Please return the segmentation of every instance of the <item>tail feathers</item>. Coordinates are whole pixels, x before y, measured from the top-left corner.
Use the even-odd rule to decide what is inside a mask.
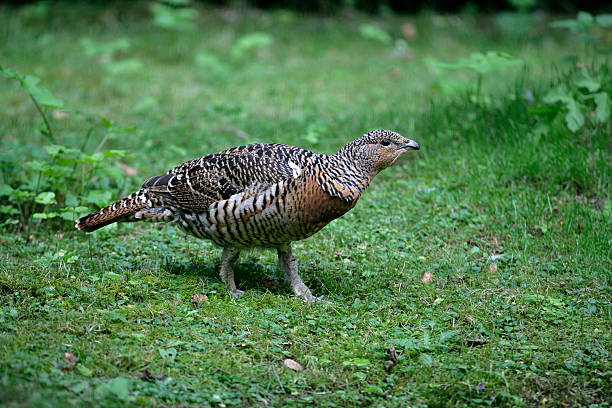
[[[172,215],[172,211],[166,209],[150,197],[146,189],[143,189],[95,212],[80,218],[76,223],[76,228],[86,232],[91,232],[115,222],[136,221],[140,220],[159,221],[166,221]]]

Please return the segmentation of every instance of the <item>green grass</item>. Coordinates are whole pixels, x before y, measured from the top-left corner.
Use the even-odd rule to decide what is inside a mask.
[[[31,222],[28,227],[3,225],[0,250],[0,406],[254,406],[289,406],[307,403],[323,406],[609,406],[612,384],[611,180],[612,146],[609,123],[573,135],[558,122],[542,133],[523,96],[528,88],[539,102],[557,74],[553,69],[576,43],[542,24],[526,42],[500,35],[487,17],[421,15],[416,17],[313,17],[249,11],[248,18],[236,19],[233,10],[201,10],[197,32],[179,34],[154,28],[144,4],[120,10],[78,5],[51,7],[43,17],[0,7],[1,65],[43,78],[42,84],[78,110],[100,114],[134,131],[107,133],[97,125],[83,149],[90,154],[107,134],[104,148],[126,150],[130,156],[119,159],[139,172],[118,183],[112,176],[92,178],[95,189],[110,190],[115,198],[134,190],[142,180],[199,155],[254,141],[291,143],[329,153],[370,129],[388,127],[418,141],[423,149],[377,177],[353,211],[294,247],[303,278],[316,295],[324,295],[332,304],[305,305],[282,281],[273,251],[253,250],[241,258],[235,277],[245,296],[233,301],[217,276],[221,250],[166,225],[119,225],[88,235],[74,231],[71,222]],[[13,81],[0,80],[2,182],[16,188],[33,184],[22,163],[33,158],[46,159],[43,148],[49,142],[36,131],[40,119],[32,103]],[[475,88],[475,77],[451,71],[437,76],[422,61],[425,56],[450,62],[471,52],[493,49],[509,53],[529,62],[529,71],[509,70],[483,78],[484,102],[477,104],[464,94]],[[126,37],[132,46],[114,55],[110,63],[137,58],[143,68],[107,68],[108,57],[87,56],[78,41],[85,36],[102,44]],[[362,22],[375,23],[399,39],[404,22],[414,23],[418,34],[405,52],[358,35]],[[80,147],[89,128],[83,118],[50,116],[59,143]],[[238,38],[255,31],[270,33],[273,45],[234,59],[229,51]],[[392,345],[400,356],[389,372],[384,367]],[[305,368],[295,372],[282,364],[289,357]],[[198,52],[217,57],[212,61],[196,63]],[[266,290],[265,280],[281,281],[278,290]],[[194,294],[207,295],[200,308],[191,301]],[[144,370],[164,378],[142,380]],[[424,273],[433,273],[433,282],[421,282]],[[71,365],[64,353],[75,355],[77,363]]]

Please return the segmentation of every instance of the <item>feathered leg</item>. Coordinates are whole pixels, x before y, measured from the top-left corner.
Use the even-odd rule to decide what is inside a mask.
[[[233,266],[239,257],[240,250],[235,248],[229,247],[223,248],[222,257],[222,262],[220,274],[220,279],[225,283],[226,283],[231,295],[236,298],[243,294],[244,291],[237,289],[234,278],[234,271]]]
[[[302,280],[298,274],[297,262],[292,254],[290,243],[286,246],[277,249],[280,269],[284,272],[286,278],[297,296],[300,296],[308,302],[313,302],[317,300]]]

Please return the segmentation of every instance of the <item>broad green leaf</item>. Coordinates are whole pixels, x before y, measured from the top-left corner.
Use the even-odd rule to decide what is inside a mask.
[[[122,401],[128,398],[131,385],[131,380],[127,378],[123,377],[118,377],[108,381],[108,382],[97,387],[94,393],[95,399],[102,400],[109,397],[114,397]]]
[[[5,77],[13,79],[16,79],[20,81],[22,77],[16,72],[13,70],[9,68],[6,68],[0,65],[0,71]]]
[[[553,104],[559,102],[565,104],[570,102],[574,100],[573,97],[565,84],[560,84],[560,85],[552,89],[544,96],[543,101],[548,104]]]
[[[555,28],[565,28],[569,29],[573,31],[578,31],[581,27],[581,25],[575,20],[561,20],[550,23],[550,27]]]
[[[585,69],[581,69],[580,71],[576,72],[575,77],[574,75],[573,81],[576,86],[580,88],[586,88],[590,93],[598,91],[600,89],[601,85],[599,80],[593,77],[589,71]]]
[[[580,11],[577,16],[577,21],[587,30],[593,27],[595,20],[592,14],[589,13],[584,11]]]
[[[440,334],[440,338],[439,339],[440,343],[444,343],[453,340],[454,342],[460,333],[460,331],[458,330],[450,330],[452,331],[447,331]]]
[[[598,26],[603,27],[612,27],[612,14],[600,14],[595,17],[595,21]]]
[[[430,354],[424,353],[423,352],[420,356],[420,360],[424,363],[427,364],[432,364],[434,361]]]
[[[82,162],[87,163],[95,162],[99,162],[103,160],[105,156],[103,152],[97,152],[95,153],[83,155],[82,160]]]
[[[19,202],[21,202],[34,196],[35,194],[31,192],[22,190],[14,189],[13,190],[13,197]]]
[[[391,36],[385,31],[373,25],[369,24],[363,24],[360,28],[360,33],[362,37],[373,40],[378,41],[385,44],[391,44],[392,40]]]
[[[86,202],[94,204],[98,206],[103,207],[109,204],[112,197],[112,193],[108,191],[93,190],[89,192],[87,196],[83,198]]]
[[[264,48],[270,46],[274,41],[274,37],[267,33],[261,32],[255,32],[246,35],[238,39],[232,48],[231,52],[234,57],[238,58],[242,56],[246,53],[252,50]]]
[[[219,60],[218,56],[208,53],[198,53],[195,57],[195,64],[199,67],[203,69],[206,74],[210,74],[214,76],[223,77],[229,75],[230,71],[230,67]]]
[[[65,106],[64,102],[60,99],[56,97],[47,89],[38,85],[40,78],[30,75],[26,75],[20,82],[23,89],[27,92],[41,105],[47,108],[64,108]]]
[[[76,218],[74,212],[72,212],[62,211],[59,215],[60,218],[67,221],[71,221],[75,219]]]
[[[594,100],[596,107],[595,111],[595,115],[597,119],[600,123],[605,123],[611,116],[611,101],[609,95],[605,92],[601,92],[594,95]]]
[[[83,364],[78,364],[76,367],[76,371],[83,376],[88,377],[92,376],[93,372],[93,371],[86,366],[82,365]]]
[[[54,192],[42,192],[37,195],[35,199],[35,202],[40,204],[47,205],[56,203],[55,194]]]
[[[549,91],[547,95],[543,98],[544,102],[552,104],[559,102],[562,103],[567,111],[565,118],[568,128],[573,132],[575,132],[582,127],[585,121],[583,107],[580,103],[575,100],[565,85],[562,84],[557,87]]]
[[[110,61],[104,64],[104,66],[108,72],[112,75],[121,75],[137,73],[143,70],[144,66],[140,60],[136,58],[130,58],[125,60],[117,61]]]
[[[417,340],[412,338],[396,338],[389,341],[393,344],[403,348],[405,350],[419,350],[422,348],[422,344]]]
[[[125,157],[127,154],[128,153],[124,150],[105,150],[103,151],[102,152],[104,157]]]
[[[126,38],[121,38],[109,43],[100,43],[95,41],[87,37],[80,40],[80,44],[84,50],[87,56],[93,56],[97,55],[106,54],[112,57],[116,52],[121,51],[127,51],[131,45],[130,41]]]
[[[19,214],[19,211],[14,207],[10,205],[0,205],[0,213],[8,215],[15,215]]]
[[[108,129],[108,128],[112,128],[114,126],[112,122],[110,120],[105,117],[101,115],[98,115],[98,117],[102,122],[104,126]]]
[[[43,172],[49,169],[49,164],[46,162],[39,160],[32,160],[26,162],[25,165],[26,168],[37,172]]]
[[[355,358],[357,359],[353,359],[353,364],[358,367],[366,367],[370,365],[370,361],[367,359],[359,358]]]
[[[584,125],[585,119],[585,114],[583,110],[583,106],[574,100],[570,101],[572,102],[565,104],[568,111],[565,117],[565,119],[569,129],[574,133],[578,130]]]
[[[55,212],[51,212],[47,213],[35,213],[31,216],[35,219],[50,219],[59,216],[59,213]]]
[[[64,152],[64,147],[60,145],[46,145],[48,146],[44,146],[44,148],[49,155],[49,156],[53,157],[57,157],[58,156],[63,152]]]
[[[438,67],[446,69],[469,69],[481,74],[485,74],[489,72],[508,67],[522,64],[522,60],[505,53],[494,51],[490,51],[485,54],[479,53],[473,53],[467,58],[461,58],[455,63],[443,63],[437,62],[434,64]]]
[[[198,11],[193,8],[176,8],[163,4],[157,3],[153,3],[150,8],[151,11],[154,15],[154,19],[153,24],[162,28],[175,31],[192,31],[195,29],[195,25],[193,21],[198,15]]]
[[[161,348],[158,348],[159,353],[163,360],[170,361],[170,362],[174,361],[177,355],[178,354],[176,349],[171,347],[166,349],[159,347]]]
[[[13,195],[13,190],[9,185],[5,184],[0,184],[0,197],[5,196],[9,196],[9,197]]]

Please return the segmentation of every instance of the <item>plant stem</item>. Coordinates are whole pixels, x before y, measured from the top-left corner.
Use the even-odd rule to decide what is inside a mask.
[[[47,136],[53,144],[57,144],[56,140],[55,139],[49,122],[42,108],[33,96],[32,94],[29,94],[30,97],[37,109],[43,119],[44,122],[47,129]]]

